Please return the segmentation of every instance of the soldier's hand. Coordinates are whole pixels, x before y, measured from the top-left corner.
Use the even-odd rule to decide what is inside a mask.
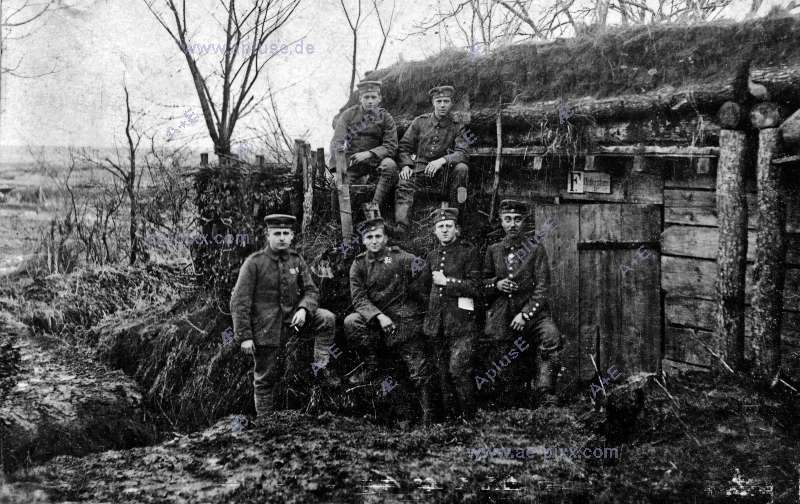
[[[386,334],[390,334],[394,332],[396,328],[393,322],[389,317],[384,314],[378,314],[378,320],[380,324],[382,329]]]
[[[254,343],[252,339],[248,339],[243,341],[240,346],[242,350],[243,351],[248,354],[253,355],[254,353]]]
[[[402,180],[407,180],[411,178],[413,173],[412,167],[408,166],[404,166],[400,172],[399,177]]]
[[[526,322],[521,313],[520,313],[515,316],[510,325],[513,330],[517,331],[521,331],[525,326]]]
[[[306,321],[307,310],[304,308],[300,308],[295,313],[291,322],[291,326],[303,327]]]
[[[505,278],[497,281],[496,286],[499,291],[506,293],[512,293],[518,289],[517,284],[508,278]]]
[[[365,151],[363,152],[359,152],[352,155],[350,159],[350,164],[356,164],[361,163],[369,159],[373,156],[373,153],[369,151]]]
[[[440,158],[430,162],[426,165],[425,172],[428,176],[433,177],[438,171],[445,163],[445,158]]]
[[[443,270],[437,270],[432,272],[432,278],[435,285],[443,286],[447,284],[447,277],[444,275]]]

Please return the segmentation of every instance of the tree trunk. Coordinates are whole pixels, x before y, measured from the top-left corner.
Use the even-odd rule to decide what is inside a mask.
[[[744,361],[744,300],[747,241],[747,207],[744,186],[746,135],[743,131],[722,130],[720,134],[720,156],[717,171],[716,194],[719,231],[718,252],[717,256],[718,272],[715,285],[718,307],[716,317],[717,334],[724,343],[724,359],[734,369],[741,369]]]
[[[753,275],[754,288],[753,303],[753,328],[756,369],[759,374],[767,374],[770,378],[776,375],[780,366],[780,330],[782,317],[786,246],[785,230],[786,210],[780,182],[781,169],[771,163],[778,149],[779,130],[771,126],[760,130],[757,163],[757,182],[758,228],[756,240],[756,260]]]

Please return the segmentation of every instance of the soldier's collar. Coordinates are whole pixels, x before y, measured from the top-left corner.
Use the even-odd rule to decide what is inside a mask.
[[[376,254],[368,250],[366,253],[366,257],[369,262],[383,261],[385,257],[389,255],[389,248],[387,247],[380,252]]]
[[[454,246],[459,242],[459,238],[457,237],[453,239],[453,240],[446,244],[442,244],[440,241],[438,244],[438,248],[442,249],[446,249],[450,248]]]
[[[288,248],[282,251],[273,251],[268,244],[264,251],[269,257],[275,260],[281,260],[281,259],[285,260],[292,252],[290,248]]]
[[[514,247],[518,247],[521,245],[523,237],[522,235],[518,235],[514,237],[507,235],[502,240],[503,245],[505,248]]]
[[[444,123],[451,122],[453,121],[452,112],[448,112],[444,117],[438,118],[434,112],[431,113],[431,118],[438,123]]]

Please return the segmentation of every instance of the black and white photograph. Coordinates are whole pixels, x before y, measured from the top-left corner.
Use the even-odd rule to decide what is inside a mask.
[[[256,504],[509,503],[800,504],[800,0],[0,0],[0,504]]]

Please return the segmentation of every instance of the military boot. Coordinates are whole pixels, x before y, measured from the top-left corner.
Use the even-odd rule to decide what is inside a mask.
[[[552,405],[556,403],[555,389],[555,385],[559,367],[559,360],[556,352],[542,352],[540,351],[536,358],[536,363],[537,373],[534,385],[534,392],[537,397],[543,404]]]
[[[275,398],[276,392],[275,387],[265,387],[261,386],[256,388],[254,392],[254,400],[257,416],[255,422],[257,426],[263,426],[266,421],[267,416],[275,410]]]

